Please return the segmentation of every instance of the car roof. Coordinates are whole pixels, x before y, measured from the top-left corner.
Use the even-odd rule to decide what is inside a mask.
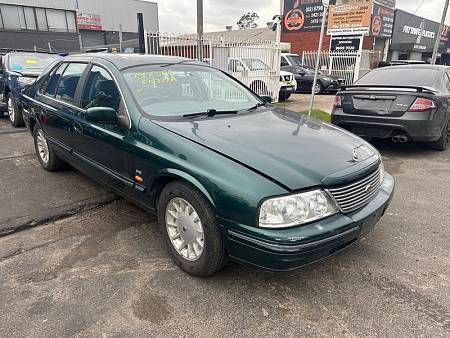
[[[449,66],[440,65],[422,64],[408,64],[404,65],[399,65],[395,66],[395,70],[396,69],[412,69],[410,70],[416,69],[437,70],[446,71],[450,70]],[[381,67],[373,70],[381,70],[385,71],[388,70],[392,70],[394,67]]]
[[[198,64],[205,65],[205,63],[196,61],[186,58],[170,56],[153,55],[145,54],[126,54],[100,53],[86,53],[82,54],[71,55],[65,59],[71,61],[83,60],[84,61],[88,60],[97,61],[107,61],[111,63],[115,66],[120,70],[129,67],[139,66],[153,64],[173,64],[182,61],[187,61],[187,63]]]

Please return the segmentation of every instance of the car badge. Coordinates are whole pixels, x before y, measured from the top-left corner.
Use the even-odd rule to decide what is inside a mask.
[[[371,192],[372,188],[373,188],[372,184],[370,184],[366,186],[364,190],[364,191],[366,194],[370,192]]]
[[[354,149],[353,152],[353,162],[359,162],[359,156],[358,149]]]

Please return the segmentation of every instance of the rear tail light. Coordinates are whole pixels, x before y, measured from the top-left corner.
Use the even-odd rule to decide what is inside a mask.
[[[342,97],[338,95],[336,95],[334,101],[334,105],[337,109],[338,108],[342,107]]]
[[[434,101],[428,99],[422,98],[417,98],[411,107],[410,106],[409,112],[424,112],[430,110],[432,110],[436,108]]]

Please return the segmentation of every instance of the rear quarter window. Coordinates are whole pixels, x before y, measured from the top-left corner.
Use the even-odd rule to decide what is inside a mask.
[[[419,86],[434,87],[436,78],[440,72],[436,69],[418,68],[408,68],[390,67],[386,67],[381,69],[375,70],[365,75],[354,84],[357,85],[368,85],[411,86]]]

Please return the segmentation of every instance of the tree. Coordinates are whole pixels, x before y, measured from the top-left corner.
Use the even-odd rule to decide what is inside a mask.
[[[256,22],[259,18],[258,14],[256,13],[252,13],[248,12],[243,15],[242,16],[237,23],[238,27],[239,30],[244,29],[258,28],[258,24]]]

